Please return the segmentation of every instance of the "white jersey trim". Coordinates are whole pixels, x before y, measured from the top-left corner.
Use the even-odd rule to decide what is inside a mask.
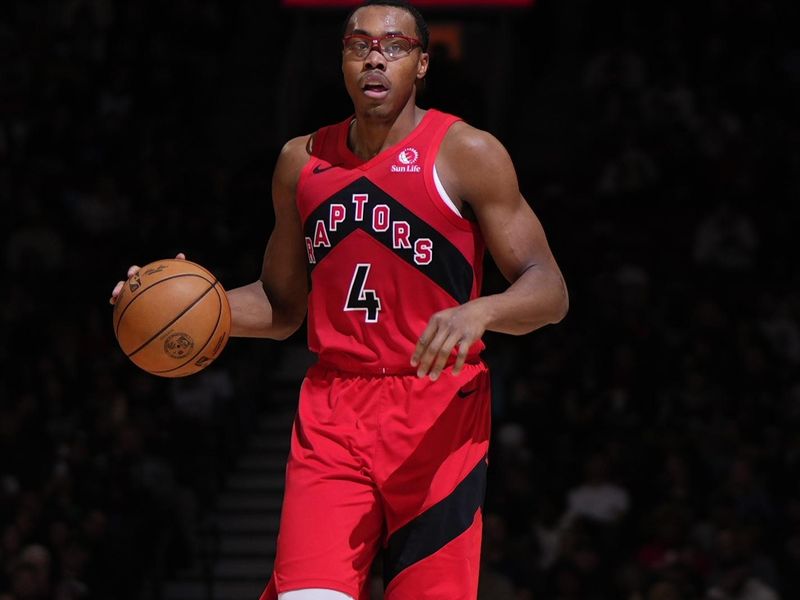
[[[458,209],[455,204],[449,196],[440,180],[435,164],[434,163],[433,170],[433,177],[434,183],[439,194],[444,202],[458,217],[463,218],[463,216]]]
[[[278,595],[278,600],[355,600],[350,596],[334,590],[317,588],[308,588],[306,589],[296,590],[282,593]]]

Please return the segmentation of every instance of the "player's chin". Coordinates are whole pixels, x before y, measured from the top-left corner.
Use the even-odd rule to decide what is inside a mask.
[[[375,115],[392,115],[401,110],[405,103],[403,96],[391,91],[384,96],[380,97],[375,97],[363,96],[361,99],[361,105],[366,111]]]
[[[353,100],[356,105],[369,110],[380,107],[391,105],[391,97],[388,93],[379,95],[371,94],[361,93]]]

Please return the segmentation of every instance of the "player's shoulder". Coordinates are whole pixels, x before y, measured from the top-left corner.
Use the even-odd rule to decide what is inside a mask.
[[[287,190],[293,194],[299,180],[301,171],[311,157],[309,147],[313,133],[308,135],[302,135],[291,139],[282,146],[273,175],[273,182],[281,189]]]
[[[307,161],[310,156],[313,145],[314,133],[295,137],[287,141],[283,146],[280,153],[280,160],[295,161]]]
[[[506,177],[513,169],[511,158],[503,145],[493,134],[459,120],[450,127],[442,143],[436,165],[451,176],[460,179],[465,185],[473,186],[478,182],[491,182],[498,177]]]
[[[288,186],[294,187],[303,168],[310,158],[310,146],[312,142],[313,134],[309,134],[290,139],[283,146],[279,154],[275,170],[275,177],[278,182]]]
[[[479,158],[487,158],[495,154],[507,155],[507,153],[503,145],[495,136],[488,132],[475,127],[464,121],[456,121],[448,130],[442,144],[443,151]]]
[[[474,208],[480,204],[496,198],[502,190],[508,190],[507,196],[511,197],[518,193],[515,169],[509,154],[501,142],[492,134],[459,120],[450,127],[442,143],[436,162],[437,171],[448,192]]]

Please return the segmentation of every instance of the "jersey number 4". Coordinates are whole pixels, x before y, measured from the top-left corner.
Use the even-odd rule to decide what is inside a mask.
[[[381,303],[375,291],[371,289],[366,289],[366,282],[371,266],[370,264],[361,263],[357,264],[351,281],[347,299],[344,309],[346,311],[365,311],[365,321],[368,323],[376,323],[378,320],[378,314],[381,309]]]

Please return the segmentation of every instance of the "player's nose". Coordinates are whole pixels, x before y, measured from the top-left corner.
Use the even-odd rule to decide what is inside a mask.
[[[365,59],[364,65],[366,69],[377,69],[385,71],[386,67],[386,59],[382,53],[376,48],[372,48],[369,53]]]

